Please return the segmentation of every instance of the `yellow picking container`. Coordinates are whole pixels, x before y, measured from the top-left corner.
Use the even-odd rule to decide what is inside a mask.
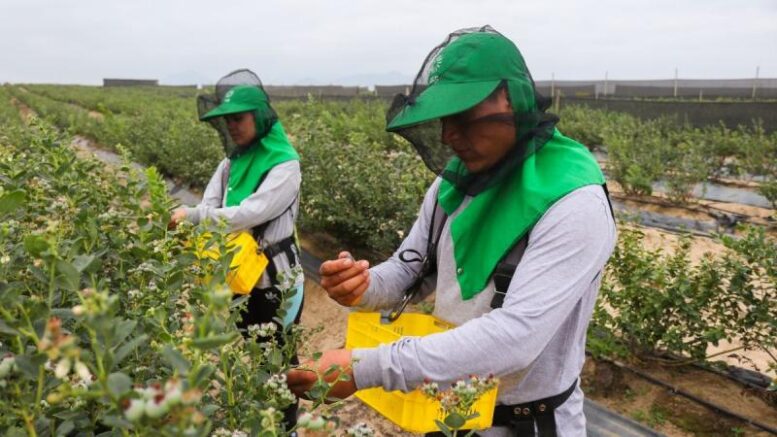
[[[413,313],[403,313],[395,322],[383,323],[380,313],[354,312],[349,315],[346,340],[346,349],[375,347],[381,344],[391,343],[403,337],[412,336],[421,336],[446,331],[455,326],[429,315]],[[427,397],[417,389],[408,393],[397,391],[388,392],[378,387],[356,391],[356,396],[369,406],[406,431],[417,433],[424,433],[438,431],[435,420],[444,420],[440,403]],[[479,416],[466,422],[462,429],[483,429],[491,427],[498,389],[493,389],[482,396],[475,404],[473,409],[478,412]]]
[[[257,242],[250,233],[244,231],[229,234],[226,245],[228,252],[234,252],[230,265],[230,270],[227,274],[227,284],[235,294],[246,294],[250,293],[267,267],[269,261],[266,255],[261,251]],[[220,254],[217,248],[204,249],[205,242],[211,237],[207,234],[203,234],[202,240],[197,245],[197,255],[201,258],[208,257],[214,259],[220,259]]]

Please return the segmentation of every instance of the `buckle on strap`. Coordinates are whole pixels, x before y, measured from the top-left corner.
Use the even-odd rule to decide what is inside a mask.
[[[570,397],[578,385],[578,379],[575,380],[572,385],[562,393],[546,398],[514,405],[497,405],[494,411],[493,426],[500,426],[507,427],[513,430],[515,436],[522,437],[553,437],[557,436],[554,411]],[[535,434],[535,424],[537,430]]]
[[[275,243],[262,247],[260,245],[260,250],[264,252],[268,258],[272,258],[281,253],[288,250],[295,245],[295,240],[293,235],[281,240]]]

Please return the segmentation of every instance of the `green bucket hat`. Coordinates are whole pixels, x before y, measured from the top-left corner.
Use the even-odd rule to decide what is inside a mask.
[[[420,86],[425,88],[390,120],[387,127],[387,131],[393,131],[468,110],[484,100],[504,81],[511,81],[526,85],[533,92],[533,86],[523,59],[514,43],[499,33],[485,32],[474,32],[461,35],[443,47],[439,47],[430,54],[416,81],[416,87]]]
[[[242,85],[234,87],[227,91],[219,105],[215,108],[200,117],[201,122],[217,117],[238,113],[257,110],[266,107],[269,101],[267,97],[259,87],[252,85]]]
[[[409,95],[398,94],[387,111],[387,131],[398,134],[412,144],[428,168],[444,179],[454,184],[460,191],[474,195],[498,183],[535,152],[552,136],[557,117],[546,112],[550,102],[539,94],[522,55],[514,43],[488,25],[482,27],[461,29],[452,33],[429,53],[417,75]],[[468,173],[449,145],[444,144],[441,134],[445,117],[466,111],[481,103],[500,87],[505,89],[512,110],[515,129],[515,146],[496,165],[477,173]]]

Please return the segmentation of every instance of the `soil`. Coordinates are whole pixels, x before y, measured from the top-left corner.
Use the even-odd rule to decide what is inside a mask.
[[[736,435],[759,436],[768,436],[772,434],[717,412],[646,380],[608,362],[588,359],[583,368],[582,385],[587,397],[612,410],[643,423],[660,432],[672,437],[699,436],[732,436]],[[654,363],[632,364],[632,366],[681,390],[706,400],[728,410],[771,427],[777,427],[777,404],[775,399],[765,400],[755,391],[743,388],[740,384],[707,371],[691,367],[675,368],[663,367]]]

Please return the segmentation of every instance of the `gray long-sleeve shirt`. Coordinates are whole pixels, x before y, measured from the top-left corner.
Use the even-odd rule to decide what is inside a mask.
[[[255,192],[245,199],[237,206],[226,207],[226,196],[224,196],[225,167],[228,160],[224,159],[218,166],[205,189],[201,203],[194,207],[186,208],[187,219],[196,224],[207,219],[214,221],[225,220],[228,231],[248,230],[264,223],[270,222],[264,232],[264,244],[273,244],[293,234],[295,219],[298,213],[301,174],[299,161],[289,161],[273,166]],[[291,265],[285,253],[279,253],[273,259],[279,272],[289,271]],[[271,286],[269,275],[263,274],[257,286],[262,289]],[[299,278],[296,284],[302,284],[305,278]]]
[[[472,374],[484,376],[492,373],[501,379],[497,403],[507,405],[537,400],[562,393],[578,378],[585,359],[585,338],[601,279],[601,272],[616,243],[615,225],[603,189],[596,184],[577,189],[556,202],[542,217],[530,232],[526,250],[510,284],[502,308],[492,310],[489,306],[494,293],[493,279],[480,294],[467,301],[462,300],[457,278],[449,225],[472,198],[467,198],[445,223],[438,248],[437,259],[436,292],[434,315],[459,326],[449,331],[420,338],[404,338],[392,344],[370,349],[353,350],[355,384],[360,388],[381,386],[388,390],[412,390],[426,379],[442,383],[441,387]],[[387,261],[371,269],[371,283],[359,306],[364,309],[388,309],[400,300],[421,264],[406,264],[397,258],[400,251],[411,248],[424,254],[429,224],[439,183],[439,178],[427,192],[418,219],[397,252]],[[583,393],[578,386],[571,396],[555,413],[559,436],[584,436]],[[507,429],[495,427],[479,433],[484,436],[508,436]]]

